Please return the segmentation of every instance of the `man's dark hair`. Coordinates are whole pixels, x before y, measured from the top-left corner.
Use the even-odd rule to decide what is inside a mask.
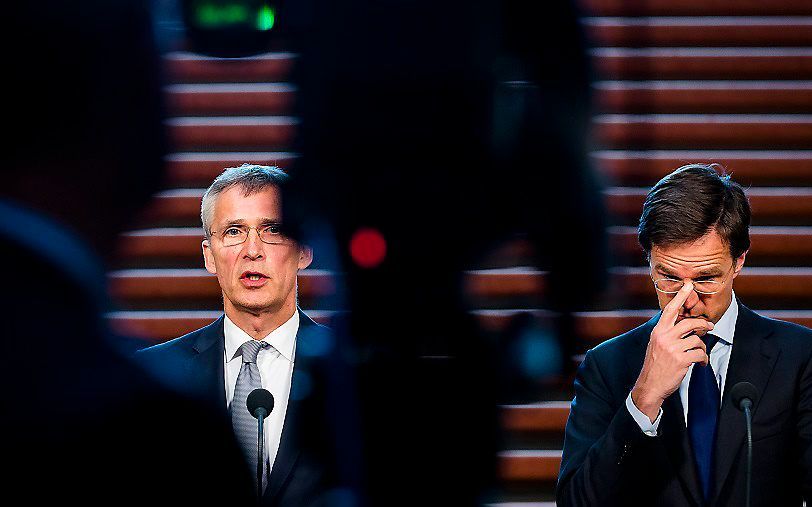
[[[662,179],[651,189],[645,200],[638,228],[638,240],[648,257],[653,246],[663,247],[683,244],[700,239],[713,228],[728,246],[732,257],[736,259],[750,248],[749,230],[751,211],[748,200],[741,186],[731,180],[718,164],[690,164],[679,168]]]

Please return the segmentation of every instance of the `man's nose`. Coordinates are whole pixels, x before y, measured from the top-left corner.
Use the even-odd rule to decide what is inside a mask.
[[[254,228],[250,228],[244,246],[245,256],[254,259],[261,257],[263,252],[263,243],[260,238],[258,230]]]
[[[695,287],[689,294],[683,306],[687,310],[690,312],[691,309],[697,305],[700,301],[699,295],[696,291]],[[685,282],[688,283],[690,282]]]

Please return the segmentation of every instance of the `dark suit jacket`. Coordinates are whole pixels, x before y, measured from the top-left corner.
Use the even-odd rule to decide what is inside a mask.
[[[557,493],[558,504],[562,506],[656,505],[671,506],[702,505],[699,481],[685,426],[682,406],[678,391],[665,401],[657,437],[649,437],[642,433],[624,405],[641,369],[651,330],[660,318],[658,314],[644,325],[600,345],[587,353],[575,380],[575,396],[567,426]],[[748,381],[755,385],[760,395],[753,411],[753,461],[752,506],[800,506],[803,498],[810,499],[812,481],[812,330],[793,324],[761,317],[739,303],[739,312],[723,395],[715,452],[714,487],[709,505],[744,506],[746,454],[744,416],[731,402],[730,390],[739,382]]]
[[[353,488],[358,484],[354,472],[358,463],[348,457],[347,445],[360,448],[356,440],[357,428],[354,424],[352,394],[348,372],[339,359],[336,336],[325,327],[316,323],[301,311],[291,389],[280,445],[263,500],[263,505],[301,506],[330,504],[334,487]],[[203,401],[222,416],[227,412],[224,381],[224,316],[211,324],[174,340],[142,350],[136,354],[136,360],[162,382],[186,395]]]

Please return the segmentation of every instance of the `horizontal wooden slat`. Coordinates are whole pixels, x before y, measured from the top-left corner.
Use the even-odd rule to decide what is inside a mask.
[[[757,226],[751,228],[750,234],[751,242],[751,248],[747,258],[748,265],[761,262],[762,258],[773,262],[777,259],[782,259],[784,263],[797,262],[803,265],[812,265],[812,227],[795,227]],[[637,240],[637,229],[633,227],[612,227],[610,231],[610,251],[624,259],[637,258],[642,259],[642,251]]]
[[[164,58],[166,70],[169,80],[176,83],[219,82],[270,82],[283,80],[289,77],[294,60],[294,55],[287,53],[270,53],[252,57],[228,59],[222,59],[198,55],[190,53],[176,52],[168,55]]]
[[[586,17],[581,20],[593,43],[599,46],[628,46],[632,47],[671,46],[702,46],[706,47],[745,46],[804,46],[812,44],[812,18],[793,16],[711,16],[694,16],[688,17],[659,16],[655,17]]]
[[[290,113],[293,107],[295,90],[292,85],[273,83],[242,83],[238,84],[198,84],[172,85],[166,88],[165,95],[170,114],[174,116],[189,116],[213,114],[223,114],[274,115]]]
[[[772,218],[801,218],[807,220],[812,216],[812,188],[775,187],[773,188],[751,188],[746,190],[751,205],[754,218],[762,220]],[[640,215],[645,197],[649,189],[642,188],[615,187],[605,191],[607,207],[611,213],[623,217],[636,220]]]
[[[167,183],[172,186],[201,187],[207,187],[225,168],[237,166],[246,163],[265,165],[272,165],[287,169],[296,156],[289,152],[215,152],[201,153],[188,152],[184,153],[175,153],[166,157],[166,163]]]
[[[801,113],[812,111],[812,81],[603,81],[595,84],[597,108],[602,112],[625,113]]]
[[[505,451],[499,453],[499,476],[503,481],[514,482],[522,482],[533,481],[550,482],[556,480],[561,461],[561,451],[529,450]]]
[[[119,243],[119,257],[124,259],[141,260],[152,258],[164,258],[194,260],[202,260],[201,245],[203,235],[201,227],[180,227],[139,230],[121,235]],[[751,264],[761,258],[771,259],[782,258],[788,261],[812,262],[812,227],[798,227],[756,226],[751,228],[752,247],[747,261]],[[641,257],[641,250],[637,242],[635,227],[612,227],[610,231],[610,252],[619,257],[624,259]]]
[[[297,121],[293,118],[282,116],[246,116],[242,117],[179,117],[166,120],[172,145],[176,150],[192,150],[196,149],[209,150],[226,149],[243,150],[263,150],[283,148],[291,145],[294,139]]]
[[[717,48],[597,48],[592,51],[597,69],[609,79],[812,79],[812,49],[799,47],[763,48]],[[246,59],[220,60],[183,54],[174,54],[167,57],[170,80],[175,83],[238,82],[271,82],[286,78],[292,62],[290,55],[262,55]]]
[[[108,275],[111,293],[116,297],[129,300],[146,299],[169,299],[173,298],[192,299],[217,298],[221,293],[216,277],[201,269],[134,269],[115,271]],[[299,293],[306,298],[331,295],[336,291],[334,274],[319,270],[304,270],[299,273]]]
[[[596,116],[593,120],[597,127],[596,135],[600,144],[608,148],[644,147],[653,148],[812,148],[812,115],[777,115],[730,114],[708,115],[699,114],[659,115],[631,115],[609,114]]]
[[[527,432],[560,432],[564,429],[569,412],[569,402],[545,402],[531,405],[517,405],[503,406],[501,412],[501,422],[502,428],[508,431]]]
[[[661,178],[680,166],[690,163],[720,163],[735,180],[746,187],[753,185],[773,185],[771,186],[806,184],[812,187],[812,151],[799,151],[703,150],[634,151],[624,150],[606,150],[593,152],[591,156],[599,170],[614,184],[633,186],[652,186]]]
[[[680,1],[668,0],[579,0],[579,3],[587,13],[605,16],[632,16],[705,15],[709,16],[720,15],[754,16],[765,15],[805,15],[812,14],[812,6],[807,0],[776,0],[772,1],[754,0],[684,0]]]
[[[747,190],[754,216],[760,219],[779,217],[807,218],[812,216],[812,188],[777,187],[765,188],[751,188]],[[194,226],[199,222],[199,206],[203,191],[198,189],[184,189],[163,192],[157,195],[149,207],[145,215],[145,221],[181,221]],[[649,188],[614,187],[605,191],[607,208],[612,214],[631,219],[637,219],[642,211],[642,205]]]
[[[812,48],[644,48],[640,49],[622,48],[597,48],[592,51],[595,65],[600,75],[607,79],[807,79],[812,78]]]

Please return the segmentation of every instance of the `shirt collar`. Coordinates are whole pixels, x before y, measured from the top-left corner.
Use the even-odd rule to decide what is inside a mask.
[[[296,337],[299,326],[299,312],[295,311],[292,317],[261,340],[270,344],[286,359],[291,362],[294,361]],[[225,344],[225,357],[227,362],[231,362],[236,357],[241,345],[253,338],[231,321],[228,316],[225,316],[224,324]]]
[[[728,344],[732,345],[738,313],[738,306],[735,292],[733,292],[730,305],[720,319],[714,326],[714,328],[710,333],[720,338],[720,339]]]

